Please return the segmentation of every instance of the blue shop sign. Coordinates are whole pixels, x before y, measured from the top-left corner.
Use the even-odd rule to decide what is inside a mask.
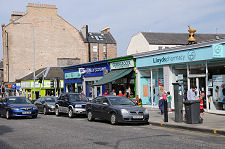
[[[155,66],[169,64],[180,63],[196,61],[208,60],[216,58],[221,58],[225,57],[225,50],[224,45],[221,44],[217,45],[219,44],[196,49],[188,50],[181,51],[168,53],[164,54],[155,55],[146,57],[137,58],[136,61],[136,66],[139,67]]]
[[[14,83],[11,87],[12,89],[16,89],[16,85]]]

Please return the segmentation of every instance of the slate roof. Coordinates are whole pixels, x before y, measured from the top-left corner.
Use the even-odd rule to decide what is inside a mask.
[[[158,45],[187,45],[189,36],[189,33],[167,33],[149,32],[141,32],[146,39],[149,43],[149,44]],[[225,36],[225,34],[198,34],[196,33],[194,37],[195,37],[196,41],[199,42],[210,40],[217,39],[217,35],[220,38],[224,38]]]
[[[110,34],[112,33],[100,33],[102,32],[98,33],[94,32],[89,32],[88,35],[88,40],[85,38],[84,37],[82,33],[80,31],[80,34],[82,37],[85,43],[96,43],[111,44],[116,44],[116,42],[112,35]]]
[[[63,80],[63,69],[62,71],[61,67],[50,67],[49,71],[46,77],[45,76],[45,80],[50,80],[55,78],[58,77],[61,79],[59,80]],[[16,80],[16,82],[24,81],[33,80],[33,72],[25,76],[20,79]],[[35,79],[37,79],[43,76],[45,73],[47,69],[47,66],[46,68],[42,68],[35,71],[36,76],[37,75],[42,72],[44,71],[45,72],[41,74]]]
[[[133,54],[133,57],[136,58],[151,56],[156,55],[168,53],[172,53],[175,52],[188,50],[193,49],[205,47],[210,46],[212,46],[212,44],[224,44],[225,42],[225,38],[221,38],[223,39],[217,39],[205,41],[200,42],[196,44],[184,45],[177,46],[163,49],[161,50],[157,50],[149,51]]]

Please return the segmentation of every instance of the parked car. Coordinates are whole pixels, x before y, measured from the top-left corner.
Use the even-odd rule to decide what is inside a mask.
[[[66,113],[71,118],[78,114],[82,115],[86,115],[86,108],[85,110],[86,105],[87,101],[88,103],[88,99],[84,94],[80,93],[62,93],[58,98],[56,103],[55,104],[55,112],[56,116],[58,116],[62,114],[62,113]]]
[[[96,118],[107,120],[113,125],[120,123],[132,123],[130,122],[139,123],[148,123],[149,116],[149,112],[146,108],[140,107],[128,98],[117,96],[99,96],[94,99],[86,105],[87,117],[88,121],[92,121]]]
[[[34,104],[38,109],[39,112],[43,112],[44,115],[51,113],[55,113],[55,107],[56,97],[52,97],[51,96],[47,97],[40,97],[36,102],[35,100]]]
[[[0,103],[0,116],[3,116],[9,119],[13,117],[28,117],[36,118],[38,114],[38,110],[36,106],[32,104],[31,103],[29,100],[24,97],[6,97],[2,99]]]

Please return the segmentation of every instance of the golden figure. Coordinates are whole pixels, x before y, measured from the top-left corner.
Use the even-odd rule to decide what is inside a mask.
[[[189,29],[190,30],[188,30],[190,34],[189,35],[189,39],[188,40],[189,44],[196,43],[196,41],[194,37],[194,33],[197,31],[195,29],[191,29],[190,25],[188,25]]]

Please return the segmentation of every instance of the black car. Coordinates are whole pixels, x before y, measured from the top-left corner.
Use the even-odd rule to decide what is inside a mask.
[[[86,108],[87,113],[88,121],[91,121],[97,118],[111,121],[112,126],[118,123],[132,123],[130,122],[139,123],[148,123],[149,115],[149,114],[148,110],[142,107],[137,106],[135,103],[128,98],[117,96],[99,96],[94,99],[89,103],[87,103]]]
[[[58,116],[62,113],[67,113],[70,118],[75,117],[73,116],[80,114],[80,115],[84,115],[86,114],[86,110],[85,108],[88,101],[88,99],[84,94],[80,93],[62,93],[58,98],[56,103],[55,104],[55,112],[56,116]]]
[[[56,97],[52,97],[48,96],[50,97],[42,97],[38,99],[38,100],[34,102],[34,105],[38,108],[39,112],[43,112],[44,115],[51,113],[55,113],[55,107]]]
[[[0,103],[0,116],[3,116],[9,119],[13,117],[29,117],[36,118],[38,114],[38,110],[36,106],[32,104],[31,103],[29,100],[24,97],[6,97],[2,99]]]

